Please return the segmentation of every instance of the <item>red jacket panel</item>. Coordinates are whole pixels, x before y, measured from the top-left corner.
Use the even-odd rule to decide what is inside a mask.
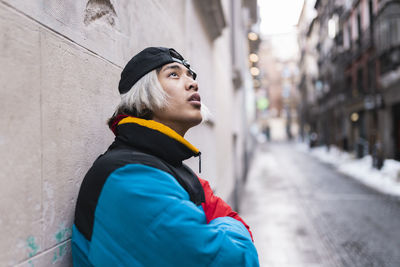
[[[207,219],[207,223],[216,218],[229,216],[241,222],[248,230],[253,241],[254,242],[252,234],[249,227],[238,214],[237,212],[233,211],[231,207],[224,201],[220,198],[215,195],[214,194],[208,182],[208,181],[198,178],[203,188],[205,196],[205,201],[202,205],[204,211]]]

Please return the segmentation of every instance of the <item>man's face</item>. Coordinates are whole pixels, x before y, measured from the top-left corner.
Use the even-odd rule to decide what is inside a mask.
[[[158,78],[162,87],[168,95],[168,105],[162,109],[153,111],[153,119],[168,126],[183,136],[188,129],[200,123],[202,119],[201,112],[200,113],[201,108],[200,95],[197,93],[198,89],[198,84],[193,78],[191,72],[186,67],[179,63],[170,63],[163,66],[158,75]]]

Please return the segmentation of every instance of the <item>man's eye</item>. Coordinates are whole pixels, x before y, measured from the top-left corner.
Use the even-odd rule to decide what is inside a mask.
[[[175,72],[173,72],[169,74],[168,77],[178,77],[178,74]]]

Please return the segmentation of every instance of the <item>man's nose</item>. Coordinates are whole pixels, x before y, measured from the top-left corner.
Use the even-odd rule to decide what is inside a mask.
[[[189,80],[187,86],[187,90],[191,90],[198,91],[198,84],[196,80],[194,80],[190,77],[188,77]]]

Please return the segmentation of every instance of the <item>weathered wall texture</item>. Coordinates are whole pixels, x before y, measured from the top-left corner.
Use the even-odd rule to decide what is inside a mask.
[[[186,137],[203,152],[203,170],[201,176],[209,180],[220,196],[227,198],[231,196],[235,182],[235,161],[241,158],[235,155],[233,132],[238,130],[231,112],[240,104],[232,88],[230,53],[230,32],[228,26],[216,41],[211,38],[204,23],[205,18],[192,0],[147,1],[115,0],[84,0],[78,1],[48,0],[42,1],[0,0],[0,102],[1,106],[0,121],[0,228],[2,232],[0,242],[0,266],[71,266],[70,239],[75,203],[80,184],[84,175],[96,157],[106,149],[114,137],[106,126],[106,120],[112,113],[119,100],[117,86],[122,67],[136,53],[148,46],[161,46],[174,47],[188,59],[199,74],[200,93],[216,119],[190,131]],[[224,13],[229,15],[230,0],[224,2]],[[197,171],[197,159],[188,162]]]

